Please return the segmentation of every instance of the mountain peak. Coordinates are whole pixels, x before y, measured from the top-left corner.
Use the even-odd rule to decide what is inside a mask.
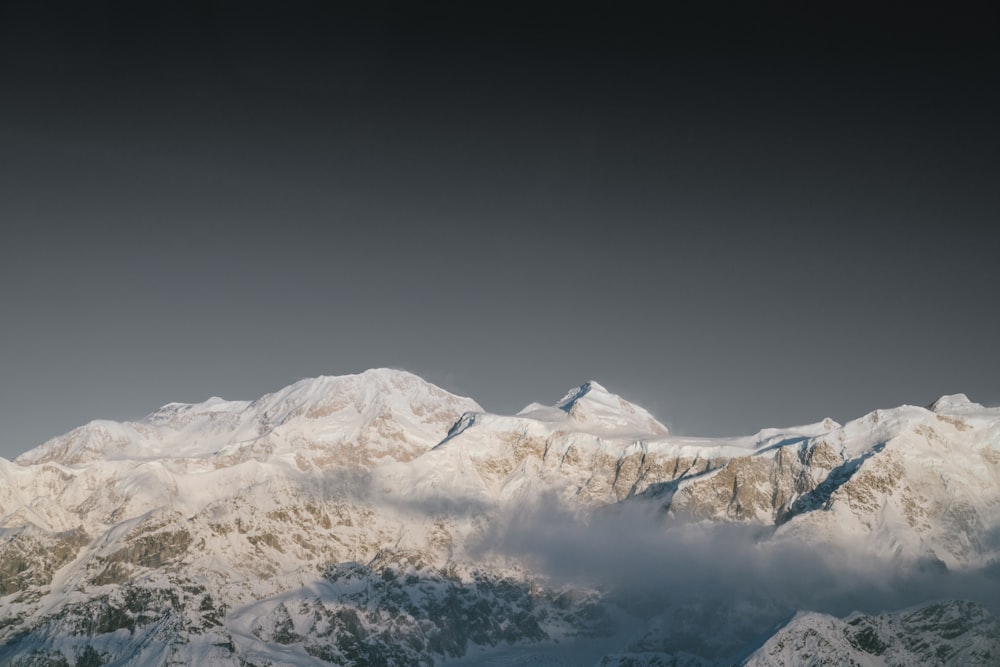
[[[568,413],[570,413],[576,403],[585,396],[589,394],[594,394],[594,398],[599,395],[609,396],[613,396],[604,386],[593,380],[589,380],[570,390],[555,406]]]
[[[942,396],[929,406],[929,409],[938,414],[955,414],[966,413],[984,410],[984,406],[978,403],[972,402],[964,392]]]
[[[462,409],[458,413],[482,409],[474,400],[452,394],[408,371],[386,368],[375,368],[356,374],[329,376],[302,379],[274,393],[262,397],[253,403],[266,414],[266,419],[276,424],[303,413],[313,418],[338,412],[350,406],[359,414],[382,409],[405,412],[430,410],[436,404],[462,403]]]
[[[612,393],[596,381],[589,380],[568,392],[555,406],[567,414],[576,422],[583,423],[604,432],[665,435],[669,432],[665,426],[654,418],[647,410],[628,401],[616,394]]]

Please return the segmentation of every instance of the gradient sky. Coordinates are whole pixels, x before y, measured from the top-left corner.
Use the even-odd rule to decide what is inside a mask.
[[[136,419],[167,402],[254,398],[303,377],[356,372],[375,365],[405,368],[498,412],[513,412],[530,401],[556,402],[568,388],[591,378],[646,407],[678,432],[718,436],[833,417],[842,420],[901,403],[926,404],[942,394],[962,391],[983,404],[1000,404],[1000,242],[1000,61],[994,17],[970,7],[884,11],[847,3],[825,12],[777,3],[764,10],[712,3],[712,14],[618,3],[604,10],[587,4],[376,6],[344,13],[306,2],[67,2],[22,0],[0,5],[0,456],[10,457],[93,418]]]

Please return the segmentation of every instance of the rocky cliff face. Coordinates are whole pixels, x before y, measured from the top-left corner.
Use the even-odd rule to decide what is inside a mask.
[[[995,566],[1000,515],[1000,409],[980,407],[962,396],[946,397],[929,409],[909,407],[878,411],[842,426],[830,420],[738,438],[676,438],[647,412],[590,381],[551,406],[532,404],[515,416],[488,415],[471,399],[457,397],[402,371],[375,370],[353,377],[308,379],[255,401],[168,405],[135,423],[93,422],[0,466],[0,664],[428,665],[537,649],[551,657],[581,645],[600,664],[703,664],[740,659],[802,602],[828,598],[792,594],[761,562],[790,563],[789,577],[844,575],[829,565],[797,563],[788,553],[848,553],[866,587],[883,565],[928,577],[968,577]],[[790,660],[787,646],[823,653],[803,635],[822,626],[831,654],[854,656],[855,644],[831,641],[865,622],[818,615],[815,629],[795,617],[752,660]],[[741,569],[697,571],[705,539],[675,539],[672,526],[740,528]],[[930,631],[925,640],[944,662],[976,657],[992,619],[980,606],[947,607],[978,629],[946,639]],[[607,579],[571,565],[601,551],[612,533],[622,549],[605,569],[622,571]],[[581,526],[562,541],[577,550],[553,568],[536,535]],[[886,633],[904,621],[872,616],[878,641],[896,646]],[[530,518],[533,533],[512,548],[505,540]],[[705,582],[725,573],[727,595],[708,594]],[[630,588],[619,585],[631,569]]]

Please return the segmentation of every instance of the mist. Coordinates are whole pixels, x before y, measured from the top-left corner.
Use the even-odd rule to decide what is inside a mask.
[[[678,521],[665,514],[657,503],[641,500],[601,509],[586,516],[566,510],[554,497],[547,497],[529,511],[503,517],[497,530],[478,546],[482,551],[520,559],[558,584],[594,586],[628,609],[647,615],[686,605],[733,608],[752,603],[757,609],[769,608],[772,613],[761,616],[772,621],[800,609],[842,616],[855,611],[876,614],[943,599],[964,599],[981,603],[996,614],[1000,609],[1000,568],[995,565],[962,571],[950,571],[934,557],[916,562],[878,556],[860,546],[802,542],[769,525]],[[994,554],[1000,541],[995,530],[984,539],[984,551]]]

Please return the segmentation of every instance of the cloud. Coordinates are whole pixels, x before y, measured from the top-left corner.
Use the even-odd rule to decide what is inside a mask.
[[[777,611],[813,610],[840,615],[856,610],[873,613],[898,609],[938,599],[966,599],[980,602],[1000,613],[1000,565],[972,571],[949,571],[938,561],[905,562],[877,557],[836,543],[811,543],[776,535],[774,527],[734,523],[680,522],[665,515],[652,503],[630,502],[604,509],[587,516],[565,510],[552,496],[536,504],[530,511],[504,517],[493,532],[478,545],[481,550],[521,559],[557,583],[598,586],[620,601],[664,606],[681,602],[734,605],[751,601],[763,602]],[[986,541],[999,542],[996,532],[986,535]]]

